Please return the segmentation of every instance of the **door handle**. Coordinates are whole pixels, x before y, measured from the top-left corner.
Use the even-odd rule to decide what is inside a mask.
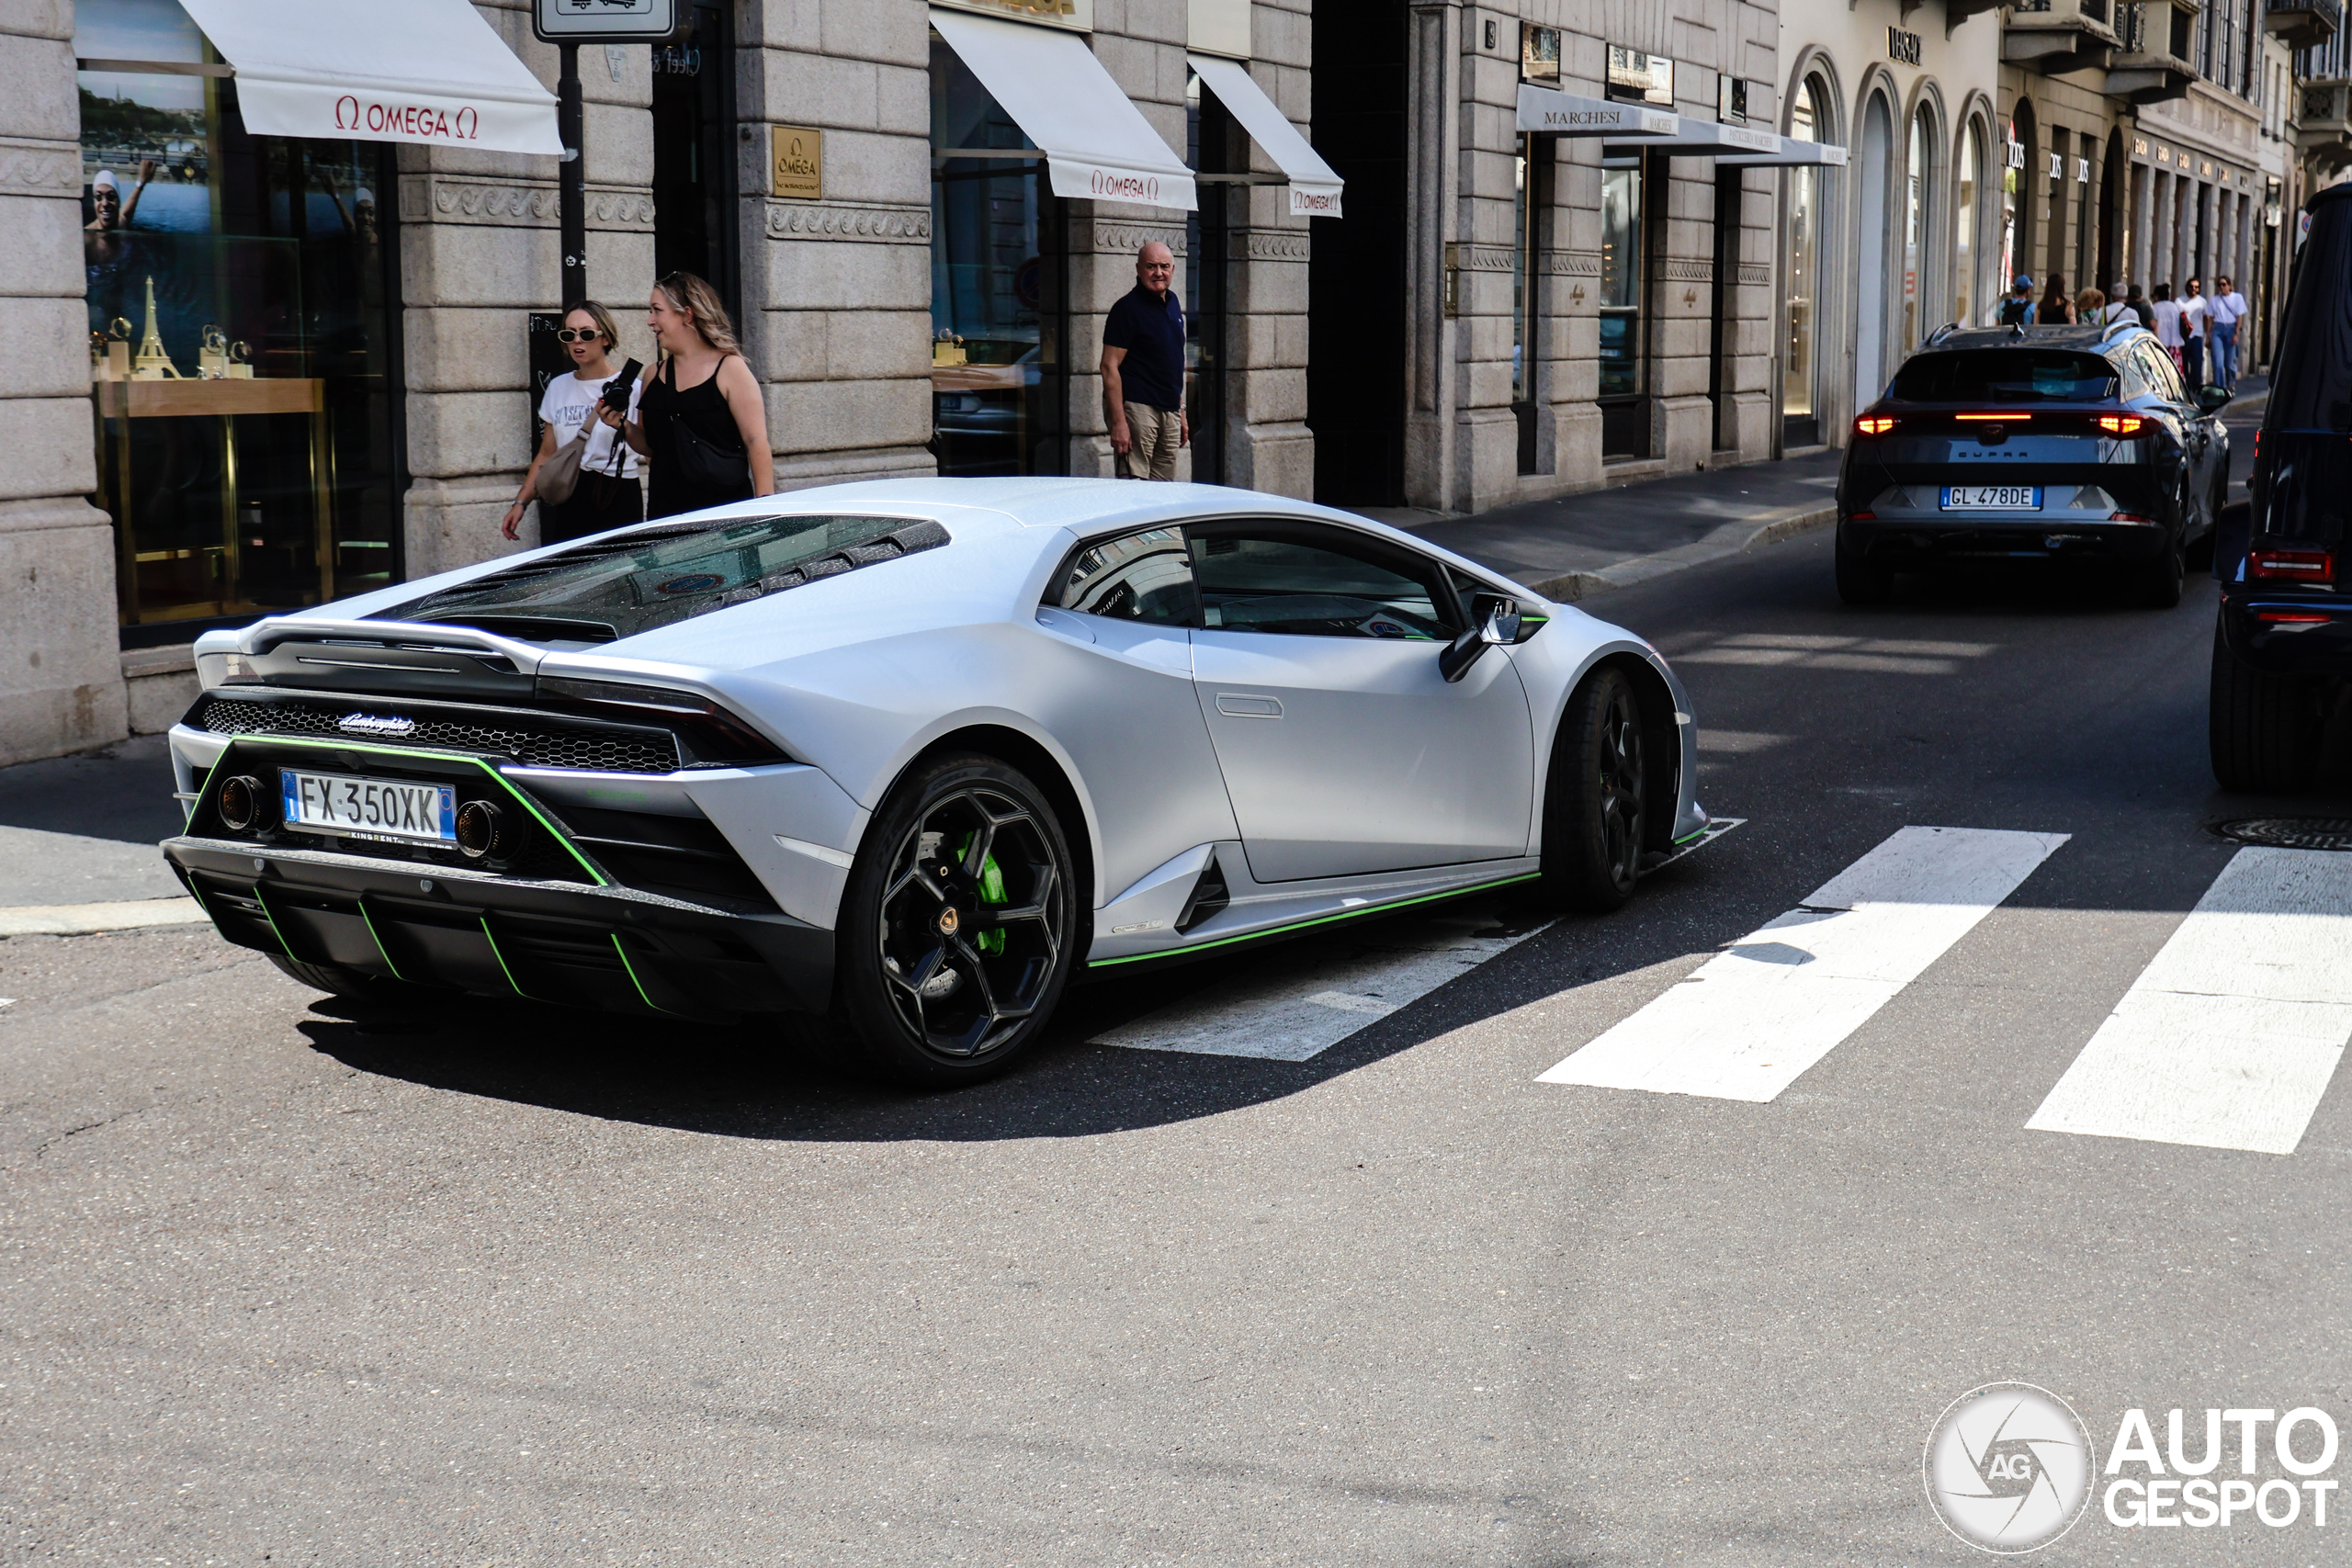
[[[1283,715],[1282,704],[1272,696],[1219,692],[1216,697],[1216,710],[1224,716],[1279,719]]]

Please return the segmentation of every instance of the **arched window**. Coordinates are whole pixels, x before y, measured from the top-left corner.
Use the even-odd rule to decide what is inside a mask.
[[[1978,224],[1980,220],[1979,193],[1984,164],[1981,125],[1971,118],[1962,139],[1953,235],[1955,295],[1953,319],[1964,326],[1977,324],[1975,314],[1980,306]]]
[[[1820,228],[1827,207],[1823,187],[1823,169],[1801,164],[1787,169],[1786,266],[1786,333],[1782,393],[1785,446],[1810,446],[1819,441],[1816,337],[1821,251]],[[1789,135],[1793,141],[1820,141],[1826,133],[1826,84],[1810,73],[1800,84],[1792,105]]]
[[[1925,320],[1934,303],[1923,275],[1933,217],[1933,172],[1930,151],[1933,145],[1934,127],[1928,109],[1924,104],[1915,114],[1908,131],[1905,164],[1902,294],[1903,307],[1903,346],[1906,352],[1917,347],[1924,333],[1933,324]]]

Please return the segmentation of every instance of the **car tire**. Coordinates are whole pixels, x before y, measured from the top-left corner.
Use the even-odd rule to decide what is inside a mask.
[[[274,953],[266,955],[279,969],[302,986],[354,1000],[390,1005],[401,1003],[435,994],[426,988],[337,964],[307,963]]]
[[[1027,775],[994,758],[963,752],[923,761],[898,782],[870,824],[849,876],[836,928],[836,973],[831,1033],[853,1044],[857,1065],[876,1076],[910,1087],[947,1088],[978,1081],[1001,1072],[1037,1038],[1057,1004],[1080,951],[1079,890],[1065,830],[1050,800]]]
[[[1894,574],[1890,569],[1871,564],[1839,542],[1835,551],[1836,587],[1841,601],[1848,605],[1859,606],[1884,604],[1892,599]]]
[[[1605,666],[1590,673],[1570,697],[1558,728],[1545,792],[1541,864],[1542,891],[1546,902],[1562,908],[1604,913],[1623,906],[1634,888],[1647,836],[1647,756],[1640,697],[1623,671]]]
[[[2308,787],[2316,773],[2324,716],[2312,683],[2260,671],[2236,658],[2217,626],[2213,650],[2210,693],[2209,744],[2213,775],[2224,790],[2252,793],[2290,793]]]
[[[2183,597],[2186,565],[2184,547],[2180,539],[2176,536],[2165,541],[2157,556],[2135,569],[2135,598],[2146,608],[2169,609],[2179,605]]]

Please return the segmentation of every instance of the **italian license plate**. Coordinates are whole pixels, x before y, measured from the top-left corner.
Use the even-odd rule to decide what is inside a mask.
[[[2040,487],[1961,485],[1943,487],[1941,504],[1943,510],[1990,511],[2011,510],[2025,511],[2041,510],[2041,494]]]
[[[434,843],[455,843],[455,792],[451,786],[284,770],[280,770],[284,823],[289,828],[312,829],[347,837]]]

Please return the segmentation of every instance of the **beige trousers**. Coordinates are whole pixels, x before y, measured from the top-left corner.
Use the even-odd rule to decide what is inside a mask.
[[[1123,404],[1132,443],[1123,460],[1125,477],[1139,479],[1173,480],[1181,441],[1182,419],[1180,412],[1130,401]]]

